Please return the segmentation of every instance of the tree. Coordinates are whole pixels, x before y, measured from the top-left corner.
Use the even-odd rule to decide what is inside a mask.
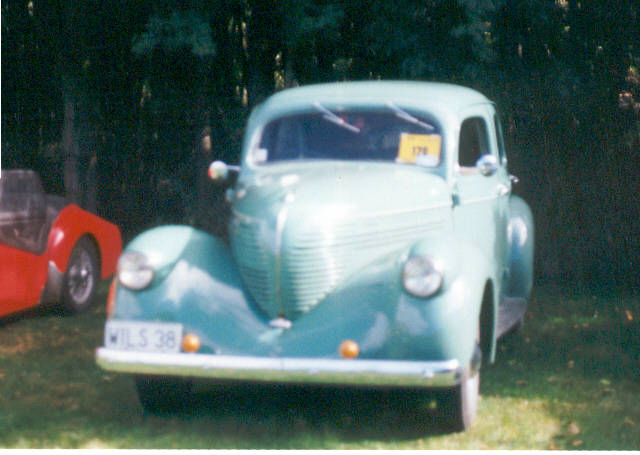
[[[631,203],[640,191],[638,179],[632,171],[640,144],[640,6],[632,0],[608,1],[401,0],[391,3],[380,0],[349,1],[343,0],[248,0],[120,2],[113,0],[86,2],[40,0],[2,1],[2,165],[37,168],[50,187],[65,166],[67,194],[85,207],[99,210],[131,233],[160,222],[191,222],[221,232],[224,214],[222,189],[208,186],[203,173],[212,158],[233,162],[238,158],[244,123],[250,109],[276,90],[297,84],[356,79],[412,79],[456,82],[479,89],[501,106],[511,149],[509,170],[522,178],[515,190],[532,202],[537,224],[539,277],[571,278],[576,282],[637,283],[640,207]],[[214,220],[197,220],[217,203]]]

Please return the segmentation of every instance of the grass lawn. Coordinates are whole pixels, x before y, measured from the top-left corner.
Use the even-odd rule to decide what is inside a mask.
[[[0,448],[250,449],[581,449],[640,449],[640,301],[633,297],[577,295],[550,286],[535,290],[524,329],[501,342],[496,364],[483,366],[478,416],[472,428],[466,433],[450,434],[436,420],[429,395],[416,396],[407,392],[245,385],[199,387],[195,406],[182,413],[165,417],[143,415],[130,377],[99,370],[93,359],[94,348],[101,344],[106,288],[103,283],[96,307],[86,314],[68,318],[49,311],[36,311],[0,321]]]

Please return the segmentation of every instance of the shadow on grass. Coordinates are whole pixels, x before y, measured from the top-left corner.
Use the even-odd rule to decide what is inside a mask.
[[[499,346],[497,363],[484,369],[483,394],[486,398],[500,400],[510,399],[525,408],[535,402],[559,423],[546,448],[607,450],[640,448],[640,413],[637,406],[637,396],[640,391],[640,326],[638,319],[640,304],[636,297],[619,295],[603,296],[562,294],[547,290],[536,294],[530,306],[525,329],[504,339]]]
[[[249,438],[254,430],[259,428],[269,432],[273,431],[278,437],[287,438],[304,433],[319,435],[329,433],[339,435],[342,440],[348,441],[371,440],[407,440],[446,433],[450,430],[441,425],[438,409],[434,406],[436,393],[388,389],[382,390],[344,388],[325,386],[270,385],[264,384],[232,384],[198,385],[193,400],[180,414],[183,418],[206,417],[218,421],[231,420],[244,427]]]
[[[619,297],[565,296],[560,292],[541,293],[533,299],[525,328],[506,337],[499,345],[497,363],[483,367],[481,391],[486,403],[480,405],[480,421],[488,414],[500,415],[506,403],[513,403],[525,413],[539,409],[558,425],[544,448],[566,448],[620,449],[639,448],[640,438],[634,435],[640,424],[640,415],[636,405],[640,382],[640,327],[636,318],[629,318],[626,308],[637,311],[637,300]],[[343,388],[248,385],[233,385],[201,388],[190,410],[183,414],[186,418],[205,415],[217,421],[228,419],[245,428],[247,439],[256,428],[277,433],[284,439],[303,433],[316,434],[337,434],[340,440],[354,442],[367,440],[402,441],[449,434],[449,430],[441,424],[438,409],[430,406],[437,397],[437,393],[421,393],[393,390],[364,390]],[[515,425],[507,419],[488,419],[499,425]],[[533,416],[530,423],[534,428],[537,423]],[[618,435],[624,429],[629,430],[625,435]],[[529,448],[521,441],[519,448]],[[475,426],[486,428],[481,421]],[[502,403],[496,407],[491,401]]]
[[[27,321],[54,315],[60,315],[62,313],[54,307],[46,306],[38,306],[27,309],[5,316],[0,317],[0,329],[23,321]]]
[[[640,382],[640,299],[633,297],[610,296],[606,297],[582,296],[564,296],[560,293],[554,295],[548,292],[536,295],[530,305],[525,329],[502,340],[498,348],[498,364],[504,359],[516,359],[510,364],[521,365],[527,364],[537,366],[543,370],[554,369],[561,373],[569,373],[574,376],[600,379],[605,376],[610,379],[622,379]]]
[[[92,351],[101,342],[105,307],[99,304],[86,314],[65,318],[38,309],[0,323],[0,398],[0,444],[7,448],[216,448],[315,449],[338,448],[425,448],[440,449],[491,448],[640,449],[640,412],[638,408],[640,349],[635,300],[566,296],[554,290],[535,293],[523,332],[510,335],[500,343],[496,364],[482,366],[480,414],[469,432],[450,435],[440,422],[438,411],[431,406],[436,394],[389,390],[249,384],[197,384],[193,400],[178,414],[159,417],[144,414],[137,401],[132,378],[98,369]],[[631,320],[625,311],[630,308]]]
[[[0,317],[0,329],[22,322],[42,320],[51,316],[65,318],[71,318],[76,315],[65,312],[60,304],[52,301],[51,303],[41,304],[13,313],[6,315]],[[108,289],[111,280],[107,279],[99,283],[91,305],[87,308],[86,312],[93,313],[105,303]]]

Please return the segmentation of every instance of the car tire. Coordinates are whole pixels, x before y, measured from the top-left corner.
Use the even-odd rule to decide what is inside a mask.
[[[480,374],[478,370],[472,377],[464,374],[460,384],[454,388],[445,393],[443,413],[445,413],[444,420],[447,427],[455,432],[459,432],[466,431],[471,425],[477,413],[479,393]]]
[[[193,382],[187,379],[168,377],[136,376],[135,383],[139,401],[145,412],[155,415],[164,415],[185,409],[190,405],[193,394]]]
[[[100,277],[98,253],[96,248],[89,238],[83,237],[76,244],[71,253],[63,280],[62,297],[61,305],[64,312],[72,314],[79,313],[88,309],[92,302],[96,292]]]
[[[442,406],[443,419],[446,426],[451,430],[455,432],[459,432],[466,431],[471,425],[477,413],[479,397],[480,369],[482,354],[479,342],[480,340],[480,331],[478,331],[477,339],[473,358],[468,367],[462,374],[460,383],[456,386],[445,391],[441,400]]]

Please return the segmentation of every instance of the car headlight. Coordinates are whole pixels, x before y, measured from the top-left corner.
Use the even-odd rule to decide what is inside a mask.
[[[125,287],[134,290],[142,290],[150,285],[154,277],[154,271],[152,267],[148,262],[147,257],[141,253],[133,251],[128,251],[123,253],[118,262],[117,272],[119,282]]]
[[[442,274],[430,258],[422,256],[415,256],[408,259],[405,263],[403,269],[403,284],[407,292],[417,297],[424,298],[428,297],[436,293],[441,287],[443,280]]]

